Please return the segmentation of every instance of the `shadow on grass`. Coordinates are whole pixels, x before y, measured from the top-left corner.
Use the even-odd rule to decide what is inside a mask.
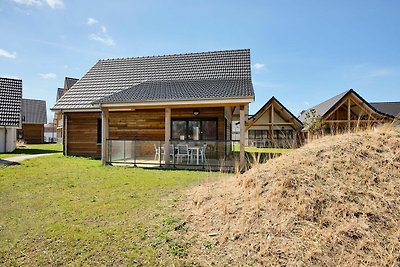
[[[8,154],[13,155],[28,155],[43,154],[54,153],[58,153],[62,152],[62,147],[60,146],[56,146],[52,144],[45,144],[43,145],[27,145],[24,147],[20,147],[16,148],[13,152],[4,154],[4,155]]]

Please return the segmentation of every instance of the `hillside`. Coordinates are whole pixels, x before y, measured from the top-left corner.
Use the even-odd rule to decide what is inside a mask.
[[[184,204],[183,213],[186,218],[187,232],[180,237],[191,242],[190,257],[203,265],[208,265],[295,266],[400,266],[400,133],[392,129],[375,132],[366,132],[324,137],[288,154],[255,167],[243,175],[197,187],[188,193],[189,200]]]

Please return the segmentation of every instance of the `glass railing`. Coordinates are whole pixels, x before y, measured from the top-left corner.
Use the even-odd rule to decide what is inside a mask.
[[[165,148],[165,141],[133,140],[115,140],[107,139],[108,151],[108,163],[117,164],[128,164],[140,167],[161,167],[165,166],[173,168],[183,168],[211,170],[232,171],[238,167],[240,146],[238,141],[171,141],[169,148]]]

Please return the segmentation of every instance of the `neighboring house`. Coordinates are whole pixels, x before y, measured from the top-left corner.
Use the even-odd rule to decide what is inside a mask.
[[[381,112],[392,116],[398,118],[396,119],[400,119],[400,102],[370,102],[370,103],[375,109],[380,111]]]
[[[299,119],[305,124],[307,116],[307,113],[311,114],[310,111],[314,110],[316,116],[320,116],[325,130],[328,131],[339,131],[351,128],[359,127],[363,128],[364,127],[371,126],[378,123],[383,123],[393,121],[394,116],[381,111],[377,109],[360,96],[359,94],[352,89],[350,89],[319,104],[300,114]]]
[[[5,153],[14,151],[16,147],[16,130],[20,127],[21,119],[21,110],[22,88],[22,82],[21,80],[5,78],[0,78],[0,153]]]
[[[54,118],[53,123],[55,125],[56,129],[56,133],[57,141],[58,143],[62,143],[63,131],[63,125],[62,112],[58,111],[57,110],[54,114]],[[65,77],[64,83],[64,87],[62,88],[57,88],[56,101],[58,101],[75,83],[79,80],[75,78]]]
[[[197,153],[197,165],[200,154],[203,160],[211,155],[221,155],[234,146],[229,146],[231,124],[235,109],[240,110],[240,119],[243,123],[247,120],[245,111],[254,99],[254,93],[251,79],[250,50],[236,50],[131,58],[100,60],[69,90],[57,102],[51,110],[63,113],[64,123],[64,155],[102,156],[103,164],[113,162],[119,146],[123,147],[124,160],[128,158],[125,154],[142,153],[146,150],[154,149],[153,158],[160,157],[160,164],[170,165],[171,155],[184,153],[185,151],[171,151],[170,144],[175,144],[179,141],[191,143],[201,142],[205,145],[201,150],[194,147],[191,154],[185,154],[181,158],[192,156]],[[244,126],[241,133],[240,161],[243,167],[244,159]],[[146,142],[155,141],[154,145]],[[162,157],[157,152],[162,151]]]
[[[44,142],[44,126],[47,122],[46,102],[44,100],[28,99],[22,99],[21,112],[22,126],[17,132],[17,138],[29,144],[36,144]]]
[[[301,131],[303,127],[302,122],[296,117],[281,103],[274,97],[271,97],[257,113],[250,118],[246,124],[246,131],[248,131],[248,145],[259,147],[275,147],[288,148],[297,147],[302,139],[302,135]]]

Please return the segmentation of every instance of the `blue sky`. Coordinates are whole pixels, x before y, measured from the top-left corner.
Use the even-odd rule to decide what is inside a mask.
[[[56,87],[62,87],[65,76],[81,78],[99,59],[247,48],[251,48],[252,72],[253,82],[257,99],[250,107],[251,113],[255,113],[273,94],[295,114],[352,87],[369,101],[400,101],[400,1],[366,0],[341,1],[337,0],[248,1],[186,0],[179,1],[89,0],[0,0],[0,77],[16,77],[23,80],[23,93],[25,98],[45,99],[49,108],[55,103]]]

